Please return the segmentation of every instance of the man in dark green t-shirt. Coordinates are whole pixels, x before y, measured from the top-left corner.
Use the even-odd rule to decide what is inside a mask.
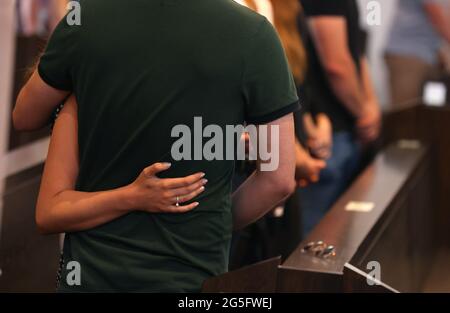
[[[91,192],[113,189],[131,183],[147,165],[156,162],[169,162],[173,165],[164,177],[179,177],[198,171],[204,172],[209,181],[205,192],[198,198],[199,206],[190,212],[181,214],[151,214],[137,211],[90,230],[65,234],[64,262],[77,261],[82,269],[81,286],[68,286],[63,278],[60,291],[199,291],[205,278],[227,272],[230,237],[233,229],[240,228],[260,217],[291,191],[293,179],[294,138],[291,113],[299,107],[296,89],[280,42],[274,29],[265,18],[230,0],[200,0],[192,1],[170,0],[81,0],[81,25],[70,25],[63,19],[52,36],[36,72],[27,84],[15,107],[14,122],[19,129],[40,127],[57,103],[70,93],[74,93],[78,103],[79,174],[76,186],[76,191]],[[177,161],[172,158],[171,149],[176,139],[170,134],[175,125],[185,125],[194,130],[194,117],[201,117],[203,125],[217,125],[224,129],[229,125],[240,125],[245,123],[278,125],[280,130],[279,168],[269,173],[258,170],[231,198],[231,182],[234,166],[234,160],[206,160],[202,158]]]

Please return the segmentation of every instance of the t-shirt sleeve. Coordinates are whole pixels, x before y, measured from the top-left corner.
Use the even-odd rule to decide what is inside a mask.
[[[290,113],[294,112],[300,108],[295,83],[282,46],[279,38],[273,26],[265,18],[256,35],[252,39],[252,46],[249,50],[246,56],[242,87],[245,100],[245,119],[247,123],[254,124],[263,124],[268,123]]]
[[[345,16],[345,11],[347,6],[346,3],[347,0],[301,0],[301,4],[302,4],[305,16],[309,17],[314,16],[328,15],[329,16]]]
[[[44,53],[41,58],[38,67],[38,72],[41,78],[49,85],[57,89],[64,90],[72,90],[73,84],[72,79],[76,61],[79,59],[77,48],[79,44],[78,34],[80,30],[80,26],[68,24],[66,18],[63,18],[54,31],[50,38]]]

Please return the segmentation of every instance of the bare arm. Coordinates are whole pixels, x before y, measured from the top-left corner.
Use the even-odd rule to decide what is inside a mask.
[[[78,148],[76,102],[73,95],[67,102],[56,122],[50,145],[39,194],[36,212],[36,220],[39,230],[43,233],[55,233],[80,231],[93,228],[111,221],[123,215],[136,210],[148,212],[168,212],[175,213],[188,211],[196,207],[199,203],[195,202],[187,205],[175,206],[177,195],[180,203],[190,201],[204,190],[205,181],[201,172],[184,178],[160,179],[155,174],[169,168],[168,164],[157,163],[145,169],[133,184],[121,188],[99,192],[83,192],[75,191],[75,184],[78,174]]]
[[[364,95],[366,100],[365,107],[366,105],[366,112],[365,116],[360,119],[357,124],[359,137],[365,142],[370,142],[378,138],[381,126],[381,115],[380,108],[370,73],[370,69],[368,61],[366,57],[362,57],[360,62],[361,64],[361,75]]]
[[[258,161],[257,169],[240,187],[233,195],[233,219],[234,229],[238,230],[259,219],[292,193],[295,187],[295,141],[293,115],[289,114],[269,124],[269,134],[271,126],[275,125],[279,127],[279,138],[269,138],[269,147],[279,143],[279,162],[277,170],[265,172],[261,170],[262,161]]]
[[[16,129],[24,131],[31,130],[35,130],[43,127],[49,123],[52,114],[56,107],[64,101],[71,92],[56,89],[50,86],[42,80],[37,71],[35,70],[30,78],[19,93],[13,113],[13,122]]]
[[[439,3],[425,3],[424,8],[428,17],[432,23],[437,32],[450,44],[450,24],[449,17],[447,13],[444,8]]]
[[[348,47],[348,41],[346,29],[347,25],[344,17],[325,16],[311,17],[308,21],[315,46],[321,62],[327,74],[332,89],[334,93],[339,99],[356,118],[364,114],[364,95],[361,90],[361,84],[358,76],[358,72]]]
[[[375,140],[378,136],[380,124],[380,114],[378,105],[369,72],[369,68],[365,57],[360,64],[361,69],[359,76],[357,67],[354,62],[348,47],[347,26],[345,19],[341,17],[334,17],[324,16],[311,18],[309,23],[316,48],[334,93],[347,108],[355,117],[358,136],[363,143],[367,143]]]
[[[378,103],[378,100],[375,91],[371,75],[370,74],[370,67],[368,61],[366,56],[362,57],[360,62],[361,66],[361,75],[364,95],[368,102],[374,103]]]
[[[75,101],[72,96],[65,106],[56,123],[50,145],[37,204],[36,219],[38,227],[43,233],[76,231],[94,227],[112,220],[128,212],[124,188],[107,192],[90,194],[74,192],[75,182],[78,175],[78,145],[76,108]]]

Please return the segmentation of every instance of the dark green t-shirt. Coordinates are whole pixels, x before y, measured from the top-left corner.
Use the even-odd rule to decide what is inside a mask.
[[[241,124],[245,122],[259,124],[269,122],[296,110],[298,103],[295,85],[276,31],[265,18],[230,0],[81,0],[81,26],[69,26],[65,18],[57,27],[39,64],[39,73],[48,84],[56,88],[73,91],[78,102],[80,171],[76,186],[79,191],[91,192],[111,189],[130,184],[144,168],[156,162],[171,162],[173,167],[161,177],[180,177],[202,170],[209,181],[203,194],[195,200],[201,203],[195,210],[184,214],[151,214],[137,211],[91,230],[66,234],[63,262],[78,261],[81,267],[81,286],[69,286],[66,282],[67,269],[63,267],[60,291],[199,291],[204,279],[227,271],[229,246],[232,229],[231,206],[231,182],[235,161],[219,160],[174,161],[171,157],[171,146],[179,138],[172,138],[171,131],[175,125],[184,124],[192,128],[195,116],[202,117],[204,126],[212,124],[221,126]]]

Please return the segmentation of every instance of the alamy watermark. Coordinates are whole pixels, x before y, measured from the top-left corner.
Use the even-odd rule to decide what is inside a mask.
[[[81,4],[77,1],[69,1],[67,5],[67,8],[68,12],[66,16],[66,21],[69,26],[80,26],[81,24]]]
[[[375,261],[371,261],[367,263],[366,269],[369,270],[368,276],[366,281],[369,286],[380,285],[381,281],[381,266],[379,262]]]
[[[369,26],[380,26],[382,17],[381,14],[381,5],[379,1],[369,1],[366,6],[366,13],[367,13],[366,17],[366,21]]]
[[[67,263],[66,270],[68,271],[66,277],[66,282],[68,286],[80,286],[81,284],[81,266],[79,262],[75,261],[71,261]]]
[[[260,171],[275,171],[279,165],[279,155],[280,137],[278,125],[262,125],[258,126],[252,125],[227,125],[223,127],[213,124],[203,127],[203,121],[202,117],[194,117],[194,122],[193,129],[186,125],[180,124],[173,127],[171,131],[171,137],[177,139],[173,144],[171,150],[171,156],[175,161],[188,160],[205,160],[209,161],[218,160],[261,160]],[[249,141],[240,139],[244,133],[249,134]]]
[[[366,23],[370,26],[381,26],[381,6],[380,2],[376,0],[372,0],[367,2],[366,7]],[[70,26],[81,26],[81,4],[77,1],[68,1],[67,7],[68,13],[66,17],[67,24]]]

